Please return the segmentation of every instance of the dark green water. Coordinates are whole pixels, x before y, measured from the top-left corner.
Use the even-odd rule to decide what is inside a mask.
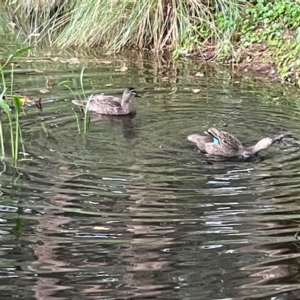
[[[299,123],[300,109],[298,99],[292,99],[274,85],[253,82],[244,78],[233,81],[229,79],[228,73],[203,67],[194,62],[184,61],[175,65],[146,58],[105,57],[97,60],[82,59],[79,64],[37,59],[28,62],[21,60],[14,79],[16,91],[43,100],[43,112],[33,106],[25,110],[21,120],[27,156],[19,162],[20,175],[15,174],[9,164],[4,165],[1,178],[0,235],[0,298],[46,299],[298,299],[300,284],[299,271],[300,243],[293,236],[299,229],[300,184]],[[259,162],[209,162],[185,139],[188,134],[202,132],[212,125],[229,130],[248,146],[267,134],[286,134],[284,142],[261,152]],[[93,116],[88,126],[86,135],[79,131],[71,99],[71,93],[61,82],[68,80],[77,86],[80,94],[79,77],[84,65],[84,87],[88,93],[103,92],[120,96],[125,87],[133,86],[145,97],[133,100],[138,112],[135,118],[101,118]],[[55,85],[42,95],[50,75]],[[115,71],[124,65],[129,69],[125,72]]]

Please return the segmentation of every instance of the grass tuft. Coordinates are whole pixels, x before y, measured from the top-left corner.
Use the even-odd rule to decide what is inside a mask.
[[[20,125],[19,120],[20,110],[21,112],[22,101],[20,97],[12,95],[13,91],[13,77],[14,68],[12,63],[11,75],[10,78],[12,79],[8,83],[5,78],[4,69],[11,61],[14,58],[22,54],[33,47],[26,47],[21,49],[20,49],[11,54],[3,65],[0,65],[0,74],[2,82],[2,92],[0,95],[0,107],[7,116],[10,135],[10,141],[5,140],[3,133],[3,126],[7,125],[3,123],[2,117],[0,120],[0,142],[1,156],[1,160],[4,160],[6,156],[6,144],[9,143],[11,144],[11,153],[13,160],[13,166],[16,167],[17,165],[19,150],[19,146],[21,142],[24,151],[24,146],[22,138],[22,134]],[[13,110],[11,105],[7,102],[9,98],[13,98],[12,99]],[[8,90],[7,85],[11,85],[10,91],[10,95],[6,94]]]
[[[75,46],[80,47],[91,47],[100,46],[111,52],[115,52],[125,47],[144,49],[151,49],[158,51],[165,49],[173,50],[184,49],[193,49],[208,40],[213,40],[222,47],[229,44],[232,33],[240,16],[239,11],[241,0],[218,0],[214,1],[192,0],[126,0],[118,1],[96,0],[34,0],[5,0],[4,8],[14,20],[31,42],[35,41],[39,42],[44,41],[63,47]]]

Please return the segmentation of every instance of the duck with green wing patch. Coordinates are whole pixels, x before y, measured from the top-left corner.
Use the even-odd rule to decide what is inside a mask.
[[[199,149],[204,153],[210,155],[227,157],[231,157],[240,156],[245,159],[253,155],[256,155],[258,152],[267,148],[271,145],[282,140],[283,136],[284,135],[280,135],[273,138],[266,137],[258,141],[255,145],[248,147],[243,146],[241,142],[235,137],[229,133],[215,128],[209,128],[205,134],[207,135],[203,136],[198,134],[193,134],[188,136],[187,139],[192,142],[196,144]]]

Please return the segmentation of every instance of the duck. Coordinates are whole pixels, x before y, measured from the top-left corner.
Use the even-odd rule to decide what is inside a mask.
[[[120,98],[108,95],[100,94],[91,95],[88,99],[84,100],[85,101],[72,100],[72,103],[78,106],[86,106],[87,104],[87,109],[91,112],[100,114],[105,115],[131,115],[136,113],[136,110],[134,106],[131,102],[132,97],[141,97],[136,91],[133,87],[127,87],[123,93],[122,99]]]
[[[248,147],[243,146],[241,142],[235,137],[231,134],[225,131],[220,130],[216,128],[210,128],[203,133],[207,134],[204,136],[197,134],[192,134],[187,137],[188,140],[196,144],[200,151],[208,155],[228,157],[241,157],[245,159],[251,156],[254,156],[258,154],[258,152],[267,148],[271,145],[277,142],[280,142],[284,136],[283,135],[275,136],[274,138],[266,137],[258,141],[255,145]]]

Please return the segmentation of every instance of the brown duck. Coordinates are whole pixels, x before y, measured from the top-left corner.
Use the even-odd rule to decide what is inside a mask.
[[[83,101],[73,100],[72,99],[72,103],[79,106],[86,106],[89,111],[100,114],[111,115],[128,115],[135,114],[136,110],[130,100],[134,97],[140,97],[133,87],[125,88],[122,98],[106,95],[100,94],[92,95],[87,99]]]
[[[273,138],[266,137],[257,142],[254,146],[248,147],[243,146],[241,142],[235,137],[229,133],[224,131],[219,130],[216,128],[210,128],[205,132],[206,136],[202,136],[198,134],[193,134],[188,136],[187,139],[197,145],[201,152],[205,153],[209,155],[213,155],[227,157],[241,156],[244,158],[250,157],[252,155],[256,155],[260,151],[267,148],[271,145],[282,140],[283,135],[279,135],[272,139]]]

